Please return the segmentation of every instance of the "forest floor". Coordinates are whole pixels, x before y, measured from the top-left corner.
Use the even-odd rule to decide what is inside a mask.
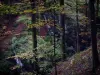
[[[91,48],[88,48],[87,50],[77,53],[71,57],[64,61],[60,62],[57,63],[57,75],[100,75],[100,65],[98,68],[96,71],[97,71],[96,74],[93,74],[92,71],[92,52]],[[51,73],[51,75],[55,75],[55,70],[53,69]],[[98,48],[99,56],[100,58],[100,49],[98,44]]]

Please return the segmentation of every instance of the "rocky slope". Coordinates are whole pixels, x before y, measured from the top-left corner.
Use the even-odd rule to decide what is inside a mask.
[[[86,50],[81,52],[74,55],[66,61],[62,62],[59,62],[57,65],[57,75],[91,75],[92,67],[92,52],[91,48],[89,48]],[[100,56],[100,45],[98,45],[98,46],[99,58]],[[51,75],[55,75],[55,70],[53,69],[51,73]],[[99,69],[98,67],[97,74],[98,75],[100,74],[99,72]]]

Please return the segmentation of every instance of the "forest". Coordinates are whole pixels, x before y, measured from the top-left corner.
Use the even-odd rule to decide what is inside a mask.
[[[0,75],[100,75],[100,9],[100,0],[0,0]]]

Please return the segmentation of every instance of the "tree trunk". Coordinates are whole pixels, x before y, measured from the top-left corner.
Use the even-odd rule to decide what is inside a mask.
[[[65,15],[66,14],[62,13],[64,11],[64,7],[62,11],[61,14],[61,20],[62,32],[62,49],[63,55],[63,59],[64,61],[66,57],[65,48]],[[64,0],[60,0],[60,6],[64,6]]]
[[[97,38],[96,37],[97,31],[95,17],[95,10],[94,3],[95,5],[95,0],[89,0],[89,7],[90,13],[90,17],[91,23],[90,21],[91,25],[91,33],[92,45],[92,49],[93,63],[93,73],[96,73],[96,70],[99,65],[99,60],[97,48]]]
[[[87,0],[85,0],[85,5],[86,11],[85,12],[85,16],[88,17],[88,11],[87,7],[88,5]],[[85,31],[88,31],[88,26],[86,22],[86,27]]]
[[[39,73],[39,68],[37,56],[37,36],[36,32],[37,34],[37,30],[34,26],[32,29],[32,33],[33,43],[33,49],[36,49],[34,50],[33,51],[35,55],[34,58],[35,56],[35,64],[34,69],[35,67],[36,75],[40,74]],[[32,14],[32,22],[33,24],[36,20],[36,15],[34,14]],[[32,9],[34,9],[36,5],[35,2],[35,0],[32,0]]]
[[[77,33],[77,38],[76,36],[77,40],[76,42],[77,46],[76,48],[77,50],[75,51],[79,52],[80,51],[79,40],[79,25],[78,21],[79,23],[78,14],[78,4],[77,0],[76,1],[76,19],[77,29],[76,27],[77,31],[76,29]]]

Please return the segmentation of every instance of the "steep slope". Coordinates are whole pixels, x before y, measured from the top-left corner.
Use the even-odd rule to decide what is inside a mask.
[[[86,50],[81,52],[74,55],[66,61],[62,62],[59,62],[57,65],[57,72],[58,74],[56,75],[91,75],[92,67],[92,55],[91,48],[89,48]],[[55,75],[55,70],[53,69],[51,73],[51,75]],[[98,45],[98,46],[99,58],[100,56],[100,46],[99,48],[100,45]],[[99,69],[98,67],[97,74],[98,75],[99,73]]]

